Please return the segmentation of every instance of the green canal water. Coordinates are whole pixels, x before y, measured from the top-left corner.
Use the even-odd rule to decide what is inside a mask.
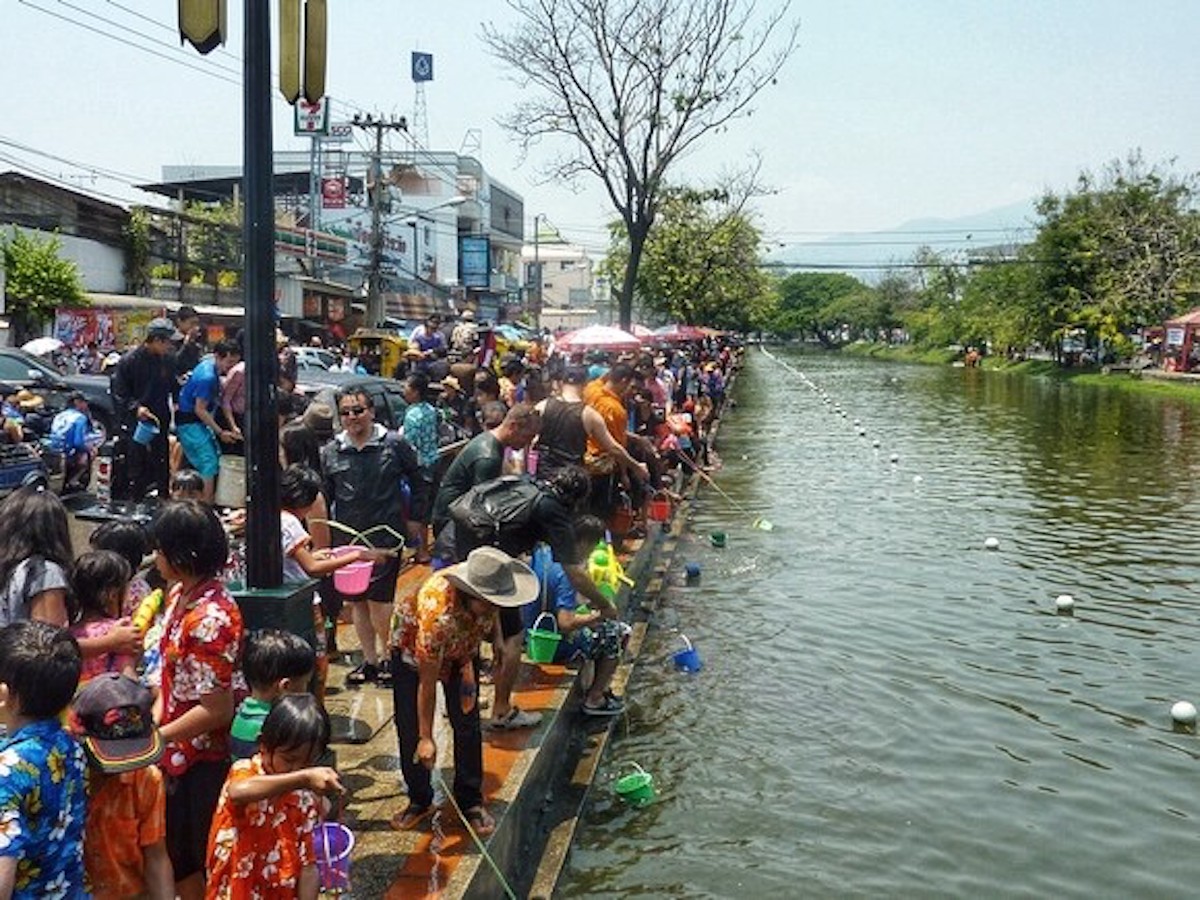
[[[701,582],[689,587],[678,574],[668,592],[631,690],[632,710],[605,762],[561,889],[567,897],[1195,897],[1200,890],[1200,738],[1172,732],[1168,709],[1179,698],[1200,704],[1200,496],[1200,406],[992,373],[895,365],[819,354],[779,354],[843,405],[844,419],[779,364],[753,350],[721,434],[721,485],[741,505],[776,524],[773,533],[757,531],[712,490],[702,493],[682,558],[702,565]],[[659,799],[646,809],[628,810],[612,793],[612,783],[634,761],[654,773]],[[697,676],[677,675],[668,663],[682,630],[696,643],[706,668]],[[1055,615],[1055,597],[1065,592],[1077,599],[1074,617]],[[715,529],[729,534],[725,550],[709,546]]]

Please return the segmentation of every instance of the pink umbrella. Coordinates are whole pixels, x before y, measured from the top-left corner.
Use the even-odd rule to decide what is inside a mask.
[[[654,340],[675,343],[703,340],[707,336],[704,331],[695,326],[682,324],[674,324],[655,330],[654,335]]]
[[[597,349],[612,351],[637,350],[643,345],[640,340],[632,334],[611,326],[593,325],[569,333],[556,341],[556,348],[562,351],[569,352],[580,350]]]
[[[645,343],[653,342],[655,336],[654,331],[645,326],[638,324],[634,324],[631,328],[631,333],[640,340]]]

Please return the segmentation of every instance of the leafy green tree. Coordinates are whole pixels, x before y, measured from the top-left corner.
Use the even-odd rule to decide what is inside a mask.
[[[243,258],[242,241],[242,221],[240,211],[231,203],[207,204],[194,202],[189,204],[181,222],[185,232],[187,278],[181,280],[232,287],[238,283]]]
[[[75,263],[60,257],[61,241],[58,237],[40,238],[15,228],[11,237],[0,237],[6,280],[5,292],[6,310],[13,333],[13,342],[18,346],[41,334],[40,326],[51,319],[59,306],[78,306],[86,301]]]
[[[127,288],[130,293],[136,295],[148,294],[151,274],[150,259],[151,251],[150,228],[150,216],[144,208],[136,207],[130,211],[129,217],[122,229],[125,245],[125,272]]]
[[[781,281],[778,288],[778,304],[770,328],[780,334],[814,338],[827,347],[835,347],[841,342],[836,331],[852,317],[860,328],[863,321],[854,309],[869,301],[871,289],[861,281],[845,273],[829,272],[803,272],[790,275]]]
[[[725,190],[672,189],[663,203],[658,221],[646,245],[637,280],[637,296],[643,309],[671,320],[738,330],[760,328],[774,299],[770,278],[759,268],[760,233],[738,201],[733,203]],[[612,246],[606,262],[606,272],[621,272],[628,264],[629,244],[623,222],[613,223]]]
[[[752,105],[759,92],[772,85],[797,44],[798,24],[787,24],[788,1],[759,11],[754,0],[692,0],[686,3],[655,0],[509,0],[515,23],[508,31],[486,24],[482,36],[491,53],[513,71],[522,99],[502,122],[526,150],[543,141],[551,142],[555,154],[543,169],[548,180],[572,180],[585,173],[599,181],[624,227],[629,246],[624,269],[617,281],[621,325],[630,327],[639,267],[678,158],[753,111]]]
[[[1110,341],[1136,327],[1158,323],[1187,308],[1190,296],[1200,285],[1200,217],[1196,211],[1197,174],[1177,175],[1164,166],[1148,166],[1137,152],[1125,160],[1112,162],[1098,177],[1086,171],[1080,175],[1074,191],[1061,195],[1047,193],[1036,207],[1042,219],[1034,248],[1039,275],[1040,303],[1033,311],[1039,340],[1057,345],[1069,330],[1083,327],[1091,336]]]

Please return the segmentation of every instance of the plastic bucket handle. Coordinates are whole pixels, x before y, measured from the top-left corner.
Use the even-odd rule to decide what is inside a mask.
[[[548,612],[542,612],[535,620],[532,626],[531,630],[543,631],[540,626],[540,624],[543,618],[548,618],[552,625],[552,631],[557,634],[558,630],[557,621],[553,615]]]

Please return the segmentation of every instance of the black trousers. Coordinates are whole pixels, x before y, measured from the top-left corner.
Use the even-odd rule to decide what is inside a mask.
[[[157,488],[159,498],[165,500],[169,495],[169,445],[165,430],[158,433],[148,445],[139,444],[127,436],[123,437],[126,443],[127,461],[127,473],[129,480],[129,499],[138,502],[142,501],[152,489]]]
[[[478,699],[469,713],[463,713],[460,696],[461,668],[455,665],[448,676],[442,679],[454,741],[453,753],[454,765],[453,793],[455,801],[464,812],[482,804],[483,761],[482,756],[482,739]],[[417,705],[419,679],[417,670],[403,661],[399,652],[392,654],[392,670],[395,720],[398,736],[401,769],[407,786],[410,803],[423,808],[433,803],[433,791],[430,771],[415,758],[419,736]]]

